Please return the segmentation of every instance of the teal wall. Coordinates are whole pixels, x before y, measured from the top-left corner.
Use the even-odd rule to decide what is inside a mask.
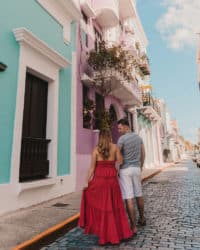
[[[71,83],[72,75],[71,66],[65,70],[61,70],[60,75],[59,97],[59,116],[58,137],[58,142],[59,140],[58,149],[58,168],[57,172],[58,176],[68,174],[70,173],[70,154],[71,140],[70,142],[71,136],[71,129],[76,129],[71,127],[70,119],[71,117]],[[73,22],[71,32],[71,43],[72,47],[71,50],[75,51],[76,43],[76,26]],[[72,60],[71,55],[73,54],[70,54],[70,61]],[[69,129],[66,129],[66,123],[67,124],[67,128]],[[66,82],[66,78],[67,80],[67,85]]]
[[[75,43],[76,25],[72,23],[71,37],[71,41],[70,45],[66,45],[63,40],[63,30],[60,24],[53,18],[34,0],[19,0],[21,1],[6,0],[1,3],[0,14],[0,61],[8,65],[6,72],[0,72],[0,183],[8,183],[10,180],[11,162],[11,158],[13,138],[13,132],[16,103],[17,80],[18,76],[19,46],[18,42],[16,42],[13,32],[14,28],[24,27],[28,29],[40,39],[48,44],[52,48],[56,50],[70,61],[71,61],[72,50],[75,50]],[[70,132],[71,88],[71,66],[66,69],[60,71],[59,96],[59,121],[58,144],[58,174],[62,175],[70,173]]]

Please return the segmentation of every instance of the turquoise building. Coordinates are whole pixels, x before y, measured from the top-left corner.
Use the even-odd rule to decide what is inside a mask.
[[[0,196],[6,198],[0,207],[0,214],[38,203],[74,191],[75,185],[75,170],[71,167],[73,163],[73,150],[75,146],[72,129],[75,121],[73,115],[73,98],[75,94],[72,87],[76,78],[76,45],[77,23],[81,16],[80,8],[75,0],[64,1],[34,0],[28,0],[14,1],[8,0],[1,3],[0,15],[0,129]]]

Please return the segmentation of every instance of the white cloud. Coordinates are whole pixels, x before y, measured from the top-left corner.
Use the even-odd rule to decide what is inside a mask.
[[[166,7],[166,12],[161,16],[156,25],[164,40],[166,40],[168,47],[175,49],[181,49],[187,46],[193,47],[196,46],[197,37],[196,33],[200,32],[200,0],[162,0],[162,4]]]

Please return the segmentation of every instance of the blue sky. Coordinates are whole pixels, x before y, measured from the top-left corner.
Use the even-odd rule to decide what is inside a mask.
[[[200,32],[200,14],[196,10],[198,4],[200,8],[200,0],[137,0],[137,7],[139,15],[149,42],[147,52],[150,59],[151,75],[151,79],[150,81],[153,86],[153,94],[155,97],[164,99],[171,114],[171,118],[178,121],[180,132],[185,138],[190,140],[195,143],[197,142],[197,128],[200,127],[200,93],[198,88],[197,69],[196,57],[197,49],[197,44],[195,32],[198,28],[196,23],[198,22]]]

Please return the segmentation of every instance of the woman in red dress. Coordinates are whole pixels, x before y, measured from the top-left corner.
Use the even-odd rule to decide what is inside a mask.
[[[99,140],[98,144],[94,149],[92,155],[91,163],[86,182],[87,187],[83,190],[79,223],[79,226],[85,229],[84,232],[87,234],[96,234],[99,238],[99,244],[102,245],[108,243],[115,244],[119,244],[121,240],[130,238],[134,235],[129,225],[128,220],[123,203],[120,187],[118,181],[118,174],[114,163],[122,164],[123,159],[119,149],[116,145],[112,143],[110,131],[102,130],[99,135]]]

